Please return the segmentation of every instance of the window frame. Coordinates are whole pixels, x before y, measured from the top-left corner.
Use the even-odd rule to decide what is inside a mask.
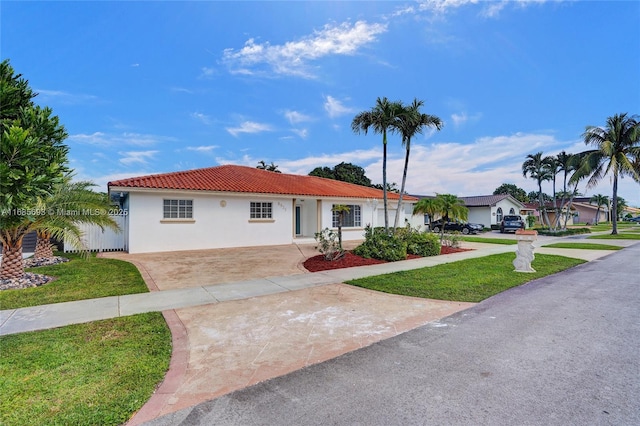
[[[345,213],[343,217],[343,221],[342,228],[362,228],[362,206],[358,204],[352,205],[344,205],[350,208],[349,213]],[[332,227],[337,229],[338,225],[338,212],[333,210],[338,204],[332,204]],[[347,220],[351,219],[351,223]]]
[[[191,221],[194,219],[193,212],[193,199],[169,198],[163,198],[163,207],[162,220],[167,221],[177,221],[184,220]]]
[[[250,212],[249,216],[249,220],[254,221],[259,221],[263,220],[272,221],[273,219],[273,202],[269,201],[250,201],[249,210]]]

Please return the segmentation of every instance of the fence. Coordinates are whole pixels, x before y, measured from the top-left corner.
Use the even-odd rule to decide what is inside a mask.
[[[88,224],[79,224],[78,226],[82,232],[82,240],[87,250],[100,252],[105,251],[126,251],[128,248],[128,224],[127,215],[110,215],[118,225],[121,230],[115,231],[109,228],[102,230],[99,226]],[[74,246],[65,238],[64,247],[64,252],[74,252],[82,250],[82,248]]]

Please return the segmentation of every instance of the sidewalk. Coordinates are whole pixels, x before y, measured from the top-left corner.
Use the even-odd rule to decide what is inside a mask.
[[[361,267],[340,269],[320,272],[270,277],[245,281],[239,281],[195,287],[92,299],[6,310],[0,310],[0,336],[10,334],[54,328],[63,326],[143,313],[170,310],[262,296],[344,282],[349,280],[406,270],[417,269],[472,258],[482,257],[505,252],[515,252],[516,245],[502,245],[483,243],[465,243],[465,246],[475,250],[441,256],[430,257]],[[610,253],[610,251],[539,248],[540,245],[566,239],[564,238],[540,239],[534,243],[536,247],[535,253],[560,255],[580,258],[590,261]]]
[[[487,256],[493,254],[515,251],[515,246],[490,244],[490,247],[485,247],[461,253],[360,267],[339,269],[328,271],[273,277],[247,281],[241,281],[196,287],[67,302],[0,311],[0,335],[5,335],[53,328],[69,325],[149,312],[171,310],[268,295],[343,282],[349,280],[399,271],[415,269],[472,258]]]
[[[367,266],[312,273],[302,273],[230,282],[218,282],[208,272],[191,276],[199,278],[183,289],[171,286],[186,283],[165,282],[166,289],[146,293],[70,302],[0,311],[0,335],[39,330],[153,311],[162,311],[172,333],[173,349],[170,368],[163,382],[151,398],[127,424],[132,426],[302,368],[328,360],[429,323],[436,324],[440,319],[471,307],[473,303],[440,301],[385,294],[341,284],[351,279],[421,268],[508,252],[515,252],[517,246],[482,243],[464,243],[464,247],[474,250],[447,255]],[[539,247],[563,238],[543,237],[535,242],[536,253],[555,254],[593,260],[611,253],[611,251],[554,249]],[[130,257],[152,289],[158,289],[154,282],[164,275],[163,264],[153,263],[145,265],[140,258]],[[309,247],[297,247],[304,256],[309,256]],[[272,247],[273,253],[282,254],[282,247]],[[618,241],[619,245],[630,245],[636,241]],[[212,281],[200,282],[201,276]],[[292,271],[290,265],[283,270]]]

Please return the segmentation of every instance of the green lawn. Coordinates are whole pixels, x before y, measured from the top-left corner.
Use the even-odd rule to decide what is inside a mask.
[[[504,253],[480,258],[464,260],[432,267],[394,273],[348,281],[348,284],[384,292],[409,296],[454,301],[478,302],[512,287],[582,264],[583,260],[551,255],[536,254],[532,267],[538,272],[532,273],[523,273],[515,272],[512,262],[515,257],[513,253]]]
[[[623,247],[606,244],[584,243],[554,243],[552,244],[544,245],[543,247],[555,248],[578,249],[606,250],[619,250],[623,248]]]
[[[56,280],[39,287],[25,289],[0,291],[0,309],[4,310],[9,309],[70,301],[119,295],[148,292],[147,288],[136,267],[130,263],[114,259],[97,258],[93,255],[86,259],[76,254],[57,254],[70,259],[72,261],[55,265],[29,269],[30,272],[57,277]]]
[[[0,396],[0,425],[120,425],[127,421],[150,397],[168,368],[171,352],[171,335],[160,312],[133,316],[64,327],[55,329],[0,337]]]
[[[517,240],[513,239],[494,238],[474,237],[465,236],[460,238],[460,240],[468,242],[486,243],[497,244],[509,245],[513,245],[517,244]]]
[[[633,233],[627,232],[621,232],[616,235],[606,234],[589,236],[588,239],[600,239],[611,240],[609,239],[616,240],[640,240],[640,234]]]
[[[144,314],[41,331],[17,334],[0,337],[0,425],[120,425],[127,421],[149,398],[167,371],[171,355],[171,334],[161,313]],[[57,280],[40,287],[21,290],[0,290],[0,308],[6,309],[50,303],[144,292],[148,291],[137,269],[129,263],[117,260],[97,258],[86,260],[70,254],[71,261],[63,264],[31,269],[36,273],[57,276]]]

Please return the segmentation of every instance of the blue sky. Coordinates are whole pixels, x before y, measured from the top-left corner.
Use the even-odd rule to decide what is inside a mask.
[[[70,160],[78,178],[93,180],[104,191],[108,180],[232,163],[256,166],[260,160],[276,163],[282,172],[306,174],[317,166],[333,166],[344,161],[361,166],[376,184],[382,181],[382,143],[379,134],[355,135],[349,126],[356,113],[372,108],[378,96],[410,103],[415,97],[425,101],[423,112],[439,116],[445,124],[441,132],[427,132],[413,140],[407,191],[420,194],[453,193],[462,196],[491,194],[501,183],[514,183],[529,192],[537,189],[533,180],[522,177],[521,166],[527,155],[541,151],[546,155],[586,150],[581,138],[586,125],[603,125],[608,117],[621,112],[640,114],[640,1],[505,1],[441,0],[417,2],[109,2],[1,1],[1,52],[40,94],[35,101],[53,108],[69,132]],[[398,136],[389,137],[388,181],[401,183],[404,152]],[[618,192],[632,205],[640,206],[640,185],[625,177]],[[601,185],[582,193],[612,195],[608,178]],[[551,194],[550,183],[542,189]]]

